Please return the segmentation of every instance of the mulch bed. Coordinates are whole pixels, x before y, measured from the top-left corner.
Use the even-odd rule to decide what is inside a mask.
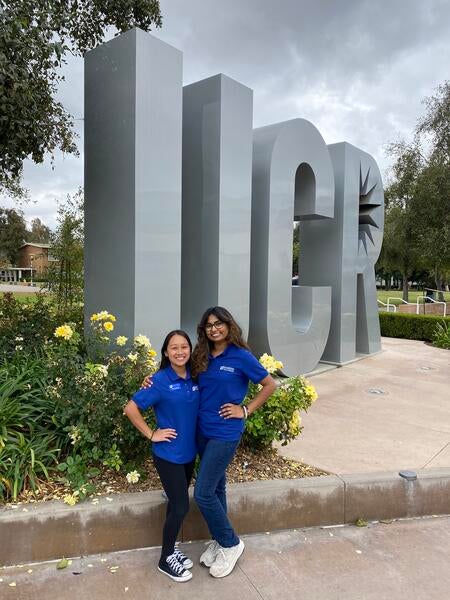
[[[239,447],[233,461],[227,471],[227,482],[232,483],[274,479],[295,479],[305,477],[327,475],[329,474],[316,468],[281,456],[274,448],[254,453],[244,448]],[[126,492],[141,492],[162,489],[160,481],[152,462],[149,458],[144,464],[142,470],[143,474],[139,482],[135,484],[128,484],[124,474],[106,468],[102,473],[92,480],[96,488],[94,496],[106,496]],[[5,505],[12,508],[21,504],[31,502],[38,502],[59,499],[70,493],[70,489],[57,481],[42,481],[39,489],[35,494],[28,492],[21,495],[17,502]]]

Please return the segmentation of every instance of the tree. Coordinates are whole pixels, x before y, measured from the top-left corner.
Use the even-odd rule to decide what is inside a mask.
[[[424,268],[434,277],[436,290],[442,290],[450,272],[450,82],[446,82],[436,89],[435,95],[424,100],[427,110],[425,116],[420,119],[416,128],[413,142],[409,144],[402,142],[390,145],[388,151],[395,159],[392,171],[392,179],[386,190],[386,212],[385,233],[382,252],[378,266],[398,268],[403,275],[403,298],[407,301],[407,279],[414,272]]]
[[[14,265],[17,263],[20,246],[24,243],[27,236],[26,224],[22,212],[14,209],[0,208],[0,258]]]
[[[420,226],[419,235],[421,248],[435,281],[436,290],[444,290],[444,281],[448,279],[450,272],[450,80],[437,87],[435,95],[427,98],[424,102],[427,108],[426,114],[419,122],[417,129],[418,134],[424,136],[431,147],[428,160],[418,179],[415,209]],[[443,294],[440,292],[440,299],[443,300]]]
[[[408,279],[417,268],[419,262],[417,240],[417,221],[414,210],[414,200],[416,192],[418,177],[423,167],[424,161],[419,140],[417,136],[412,143],[399,142],[390,144],[388,151],[395,159],[392,169],[392,180],[385,191],[386,207],[385,226],[382,253],[381,257],[385,267],[388,271],[397,270],[402,274],[403,282],[403,300],[408,301]]]
[[[55,98],[58,85],[63,78],[59,68],[64,64],[67,53],[80,56],[103,41],[106,31],[112,26],[119,34],[135,26],[148,31],[153,25],[160,28],[162,21],[158,0],[63,0],[0,0],[0,189],[18,198],[26,193],[20,184],[24,160],[30,158],[36,163],[42,163],[47,152],[53,156],[56,149],[68,153],[77,153],[74,137],[72,117]]]
[[[429,136],[432,148],[430,155],[430,161],[438,164],[449,165],[450,161],[450,81],[446,81],[437,87],[435,95],[424,99],[424,103],[427,107],[427,111],[424,117],[420,119],[417,129],[418,134]]]
[[[36,218],[31,221],[31,230],[27,237],[30,242],[49,243],[50,237],[50,229],[44,224],[43,224],[39,218]]]
[[[435,281],[435,289],[443,291],[444,283],[450,275],[450,177],[449,168],[433,158],[421,172],[417,181],[417,187],[413,207],[417,225],[417,233],[420,253]],[[444,300],[442,291],[439,299]]]
[[[57,227],[55,232],[50,235],[50,252],[55,261],[51,263],[48,273],[48,287],[55,295],[59,311],[64,312],[75,304],[83,299],[84,255],[83,249],[84,243],[84,198],[81,188],[73,197],[67,196],[66,202],[58,207]]]

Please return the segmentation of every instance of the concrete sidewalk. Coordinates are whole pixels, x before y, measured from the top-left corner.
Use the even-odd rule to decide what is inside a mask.
[[[436,348],[419,341],[389,338],[382,338],[383,352],[368,358],[311,377],[320,397],[303,418],[304,431],[299,438],[284,448],[280,447],[281,453],[334,474],[365,473],[439,467],[450,467],[450,351]]]
[[[443,600],[449,597],[450,575],[448,560],[450,553],[450,517],[438,517],[394,522],[390,524],[371,524],[364,529],[353,526],[293,530],[268,534],[245,536],[246,550],[234,572],[224,579],[213,579],[205,568],[198,565],[198,559],[205,546],[201,543],[185,544],[181,547],[195,562],[192,581],[182,584],[173,582],[155,570],[160,550],[156,548],[93,556],[74,560],[66,570],[57,571],[55,562],[0,569],[0,597],[4,600],[78,600],[85,597],[94,600],[142,599],[171,600],[187,597],[197,600],[234,600],[237,596],[251,600],[400,600],[410,598],[417,600]],[[119,567],[112,573],[111,567]]]
[[[31,294],[40,292],[41,290],[40,285],[36,286],[29,286],[17,284],[18,285],[8,284],[0,284],[0,293],[12,292],[15,293],[27,293]]]

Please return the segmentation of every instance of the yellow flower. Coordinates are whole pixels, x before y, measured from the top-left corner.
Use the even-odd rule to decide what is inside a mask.
[[[116,317],[112,314],[105,310],[103,310],[98,313],[93,314],[91,317],[91,321],[103,321],[108,320],[114,322],[112,323],[116,322]]]
[[[130,483],[136,483],[138,482],[140,478],[140,474],[135,470],[128,473],[127,472],[126,478],[129,484]]]
[[[67,340],[71,339],[74,333],[72,329],[69,325],[63,325],[61,326],[60,326],[55,329],[54,336],[58,338],[63,338]]]
[[[112,322],[110,321],[106,321],[103,326],[105,330],[109,332],[113,330],[114,328],[114,326]]]
[[[119,346],[123,346],[127,343],[128,339],[127,337],[123,336],[118,336],[116,339],[116,344]]]
[[[318,395],[313,385],[308,383],[307,383],[305,387],[305,391],[306,393],[310,398],[313,403],[318,397]]]
[[[127,356],[127,357],[132,363],[136,363],[138,358],[138,354],[136,353],[129,353]]]
[[[262,365],[269,373],[273,373],[283,368],[283,363],[280,361],[278,361],[272,356],[265,353],[260,357],[259,361]]]
[[[155,357],[157,354],[157,353],[153,348],[148,351],[148,355],[151,357]]]
[[[79,500],[77,492],[73,494],[68,494],[64,496],[63,501],[70,506],[74,506],[78,501]]]
[[[294,436],[298,435],[301,424],[301,418],[299,415],[298,411],[295,411],[290,422],[289,427],[289,433]]]
[[[95,372],[102,378],[106,377],[108,374],[108,367],[104,365],[99,364],[94,366],[96,366]]]
[[[76,444],[81,438],[81,433],[78,427],[76,426],[72,426],[71,430],[68,435],[70,437],[72,446],[73,445],[77,445]]]
[[[140,334],[134,338],[134,342],[136,346],[142,346],[148,348],[152,347],[151,346],[150,339],[149,341],[148,337],[142,334]]]

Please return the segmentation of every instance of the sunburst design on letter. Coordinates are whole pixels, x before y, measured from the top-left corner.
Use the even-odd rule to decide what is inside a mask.
[[[373,228],[380,229],[376,219],[376,209],[380,207],[381,203],[374,198],[376,189],[378,184],[378,178],[373,182],[370,181],[370,165],[367,170],[364,178],[363,175],[363,166],[361,163],[360,168],[360,180],[359,203],[359,229],[358,233],[359,241],[359,251],[361,251],[363,246],[367,255],[368,251],[368,243],[375,244],[372,232]]]

